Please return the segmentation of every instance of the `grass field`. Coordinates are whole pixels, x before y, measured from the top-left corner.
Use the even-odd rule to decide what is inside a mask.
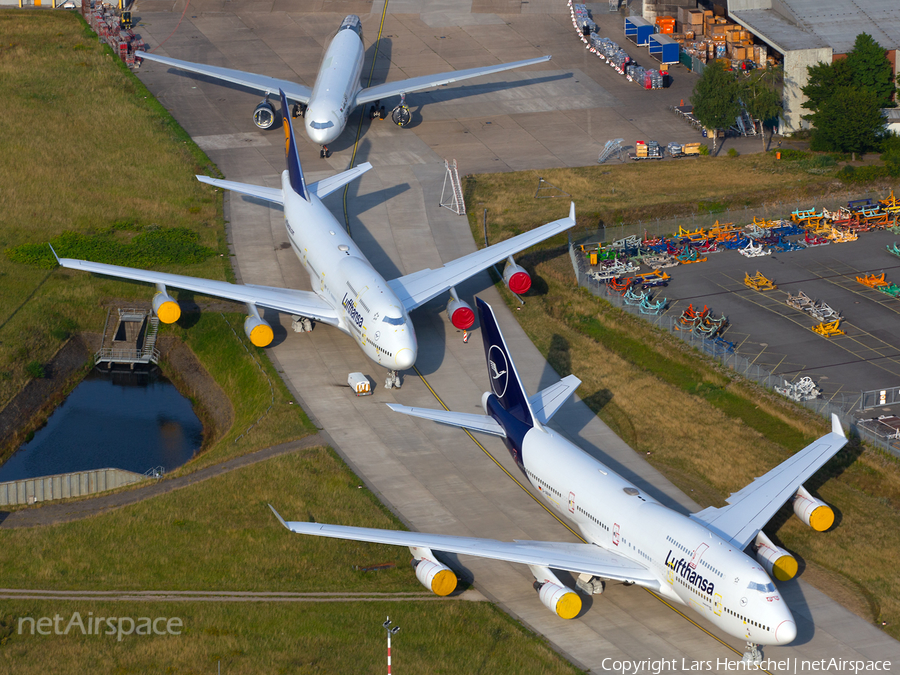
[[[231,276],[220,193],[194,179],[195,173],[218,173],[205,155],[141,84],[74,13],[11,10],[0,11],[0,34],[10,37],[0,45],[0,95],[6,104],[0,107],[0,180],[5,188],[0,193],[0,258],[0,408],[29,380],[28,363],[46,363],[70,334],[82,331],[101,332],[110,303],[150,301],[154,288],[59,268],[49,270],[39,266],[50,258],[46,242],[55,241],[58,254],[224,280]],[[282,384],[263,351],[250,346],[241,329],[242,316],[212,312],[184,316],[177,324],[163,329],[184,339],[231,400],[239,400],[234,426],[183,470],[309,434],[313,427]],[[174,294],[193,301],[192,294]]]
[[[328,673],[332,675],[375,675],[386,671],[386,639],[382,623],[387,615],[402,630],[392,638],[392,672],[397,674],[478,675],[485,673],[515,673],[519,675],[576,675],[579,671],[564,661],[546,644],[490,604],[449,599],[429,602],[255,603],[117,603],[42,601],[5,601],[0,616],[0,672],[19,675],[82,674],[88,663],[94,673],[217,673],[220,663],[222,675],[256,675],[260,673]],[[115,636],[70,634],[57,636],[17,635],[18,617],[63,616],[67,622],[75,611],[84,617],[114,616],[182,618],[185,627],[182,635],[148,636],[125,636],[120,643]]]
[[[725,498],[829,429],[825,421],[803,409],[746,381],[663,332],[576,287],[568,252],[562,242],[550,242],[539,250],[526,253],[520,260],[535,273],[535,290],[515,315],[531,339],[561,376],[573,373],[584,381],[578,393],[615,432],[701,505],[722,506]],[[900,542],[894,534],[900,525],[900,463],[894,458],[851,444],[806,484],[836,508],[839,526],[826,533],[815,533],[783,509],[766,530],[798,557],[804,577],[877,625],[886,620],[888,633],[900,638],[900,578],[894,573],[900,563]],[[471,177],[466,202],[481,206],[469,219],[475,241],[483,241],[481,208],[488,208],[488,236],[493,243],[517,230],[560,217],[565,199],[535,200],[533,172]],[[574,188],[584,173],[613,172],[603,176],[603,185],[616,184],[617,207],[624,212],[640,209],[646,195],[635,180],[629,185],[617,172],[631,176],[635,167],[574,169],[572,181],[561,169],[550,181],[572,193],[580,213],[603,213],[606,196],[595,197],[583,182],[584,193]],[[702,158],[707,171],[692,178],[701,183],[716,184],[735,160]],[[704,199],[725,199],[714,192],[702,192]],[[511,307],[519,303],[502,287]],[[768,158],[757,158],[756,166],[764,166]]]

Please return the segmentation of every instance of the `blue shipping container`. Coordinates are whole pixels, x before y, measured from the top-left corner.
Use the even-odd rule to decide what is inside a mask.
[[[624,27],[625,37],[641,47],[647,45],[650,37],[654,32],[654,26],[642,17],[636,16],[625,19]]]
[[[649,54],[664,64],[675,64],[679,63],[679,59],[680,45],[676,42],[667,36],[662,34],[652,34],[649,39]]]

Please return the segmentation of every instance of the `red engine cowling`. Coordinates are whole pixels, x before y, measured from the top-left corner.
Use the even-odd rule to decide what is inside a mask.
[[[504,269],[503,275],[504,281],[510,290],[518,295],[520,295],[528,291],[531,286],[531,277],[523,268],[517,265],[510,259]]]
[[[466,330],[470,328],[475,322],[475,315],[473,309],[465,302],[455,297],[451,297],[447,309],[452,323],[457,329]]]

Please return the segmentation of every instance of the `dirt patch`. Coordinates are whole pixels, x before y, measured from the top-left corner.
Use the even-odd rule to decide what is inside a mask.
[[[231,427],[234,421],[234,409],[231,401],[203,366],[192,351],[180,340],[171,336],[161,336],[156,343],[161,356],[163,372],[173,383],[181,394],[189,398],[194,406],[194,410],[204,425],[204,438],[203,445],[198,454],[210,446]]]
[[[102,335],[95,333],[84,333],[69,338],[45,367],[45,377],[32,379],[0,412],[0,465],[4,461],[46,422],[47,418],[83,378],[93,365],[93,355],[100,347]],[[192,352],[182,341],[170,336],[161,336],[157,344],[162,358],[161,371],[174,384],[181,394],[189,398],[204,427],[204,442],[200,451],[208,447],[230,428],[234,419],[234,409],[229,399]]]
[[[44,424],[47,418],[89,370],[92,355],[99,347],[101,338],[100,334],[79,334],[68,339],[45,367],[45,377],[32,379],[25,386],[0,412],[0,463],[15,451],[33,432]]]

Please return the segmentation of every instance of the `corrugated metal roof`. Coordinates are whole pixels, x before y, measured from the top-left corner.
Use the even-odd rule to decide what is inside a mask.
[[[811,32],[805,31],[788,21],[773,10],[750,10],[731,12],[735,20],[740,24],[746,27],[782,52],[806,49],[826,48],[830,45]]]
[[[781,0],[782,10],[781,15],[772,9],[736,11],[732,13],[736,20],[747,25],[751,25],[769,40],[785,50],[804,49],[826,46],[830,46],[835,54],[845,54],[851,50],[858,34],[867,33],[885,49],[900,49],[900,4],[895,0]],[[771,30],[771,38],[765,31]]]

